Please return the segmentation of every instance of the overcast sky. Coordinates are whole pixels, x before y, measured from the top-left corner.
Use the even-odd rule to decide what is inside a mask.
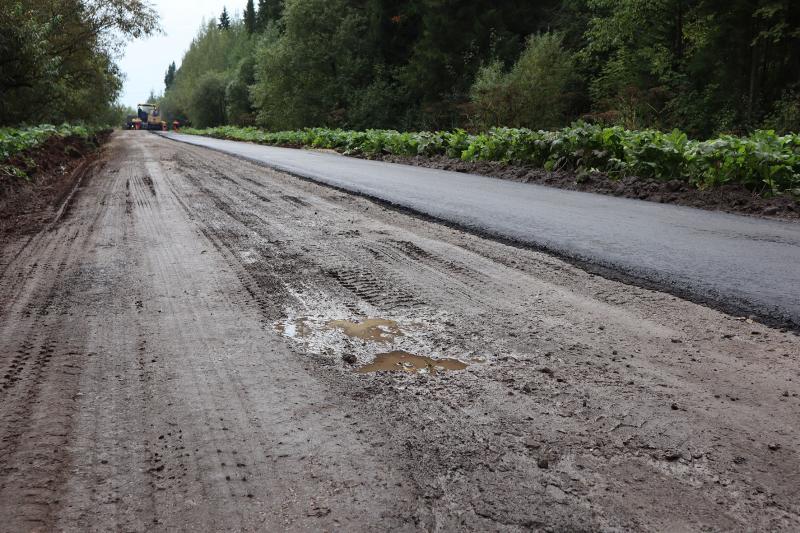
[[[122,71],[126,76],[121,99],[122,103],[134,107],[137,103],[145,101],[152,89],[158,93],[164,90],[164,75],[169,64],[174,60],[179,67],[181,59],[201,25],[202,21],[218,17],[225,5],[231,14],[243,10],[246,0],[149,0],[158,12],[164,34],[134,41],[127,45],[123,57],[119,63]]]

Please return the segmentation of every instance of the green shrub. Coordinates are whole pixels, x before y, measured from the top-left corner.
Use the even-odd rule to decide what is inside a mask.
[[[58,127],[48,124],[25,128],[0,128],[0,176],[9,176],[17,178],[28,179],[27,172],[36,168],[36,162],[26,156],[22,157],[24,169],[6,163],[14,156],[19,156],[28,150],[35,148],[54,136],[65,137],[79,137],[85,139],[91,139],[100,128],[64,124]]]
[[[74,125],[64,124],[60,126],[46,124],[33,127],[23,128],[0,128],[0,162],[5,162],[13,156],[26,150],[34,148],[54,136],[67,137],[75,136],[87,139],[96,134],[97,128],[80,125]]]
[[[495,61],[480,69],[470,92],[471,99],[478,123],[484,127],[502,124],[516,126],[543,128],[564,125],[567,106],[566,89],[575,77],[572,57],[562,48],[562,36],[552,33],[529,36],[525,49],[510,71],[505,73],[501,62]]]

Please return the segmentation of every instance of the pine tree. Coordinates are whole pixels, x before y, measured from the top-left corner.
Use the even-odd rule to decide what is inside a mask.
[[[164,80],[166,90],[170,88],[174,82],[176,71],[176,65],[174,61],[169,65]]]
[[[264,31],[270,22],[276,22],[282,17],[284,0],[259,0],[259,6],[256,27],[258,31]]]
[[[269,9],[268,4],[269,4],[268,0],[259,0],[257,17],[256,22],[256,27],[257,31],[261,32],[265,30],[268,22]]]
[[[218,28],[220,29],[224,29],[226,30],[230,28],[230,18],[227,11],[226,7],[224,7],[219,19]]]
[[[253,0],[248,0],[246,6],[244,14],[244,22],[245,28],[248,34],[254,33],[256,26],[256,14]]]

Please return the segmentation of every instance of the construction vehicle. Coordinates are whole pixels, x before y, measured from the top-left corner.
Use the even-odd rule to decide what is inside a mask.
[[[157,104],[149,103],[137,104],[137,116],[140,121],[138,124],[135,120],[134,122],[136,129],[157,130],[167,130],[167,125],[165,121],[161,120],[160,108]]]

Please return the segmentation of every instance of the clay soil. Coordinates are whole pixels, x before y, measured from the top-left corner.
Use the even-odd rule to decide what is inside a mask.
[[[523,250],[404,214],[369,201],[228,156],[142,132],[117,132],[49,219],[49,207],[7,232],[0,258],[0,531],[800,531],[800,340],[796,335],[663,294],[603,279],[539,252]],[[398,370],[384,370],[392,356]]]
[[[581,175],[567,171],[551,172],[526,166],[491,162],[468,162],[443,156],[425,157],[410,157],[385,155],[378,158],[384,161],[475,174],[527,183],[532,183],[565,189],[612,195],[649,201],[681,205],[704,209],[783,219],[800,219],[800,199],[787,194],[776,196],[764,196],[739,185],[726,185],[703,191],[680,180],[664,181],[638,178],[633,176],[620,179],[615,179],[600,173]]]

